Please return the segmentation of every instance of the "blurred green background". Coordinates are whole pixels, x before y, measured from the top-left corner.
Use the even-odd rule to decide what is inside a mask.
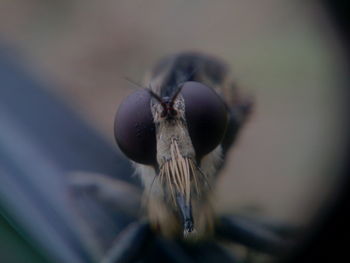
[[[42,263],[47,262],[42,255],[38,254],[31,244],[32,243],[28,240],[23,239],[23,238],[14,227],[9,224],[7,219],[0,214],[0,256],[1,262],[8,263],[32,262],[38,263]]]
[[[135,0],[107,1],[75,0],[71,1],[15,0],[2,0],[0,11],[0,41],[10,47],[12,53],[18,56],[29,70],[44,82],[55,93],[72,106],[114,145],[113,128],[114,115],[120,101],[134,89],[122,77],[128,77],[138,82],[142,81],[143,75],[162,56],[186,50],[199,50],[222,58],[231,65],[233,74],[242,91],[255,97],[256,107],[252,118],[242,133],[237,145],[232,151],[217,188],[215,205],[220,212],[238,211],[298,224],[306,224],[336,192],[337,177],[342,150],[343,129],[341,92],[336,88],[342,76],[342,57],[331,25],[321,7],[314,1],[266,0],[239,0],[147,1]]]

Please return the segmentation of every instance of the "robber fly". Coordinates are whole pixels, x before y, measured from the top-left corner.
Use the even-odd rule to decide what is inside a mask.
[[[143,182],[144,188],[143,202],[150,224],[154,230],[167,237],[203,237],[212,233],[215,219],[211,203],[211,195],[227,152],[250,113],[252,108],[252,101],[241,96],[232,78],[227,65],[222,61],[210,56],[194,52],[186,52],[162,59],[147,76],[145,82],[146,88],[139,89],[126,98],[120,106],[115,119],[115,137],[120,149],[134,164],[137,173]]]

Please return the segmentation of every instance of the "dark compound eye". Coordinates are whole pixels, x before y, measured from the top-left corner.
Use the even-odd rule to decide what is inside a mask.
[[[135,92],[127,97],[120,106],[116,115],[114,126],[115,137],[119,147],[124,154],[133,161],[144,164],[155,164],[156,160],[156,143],[155,126],[154,124],[150,106],[151,96],[147,90],[143,89]]]
[[[147,90],[143,89],[135,92],[127,97],[120,106],[116,115],[114,126],[115,137],[119,147],[124,154],[133,161],[144,164],[152,165],[156,164],[156,140],[155,127],[151,111],[150,104],[152,98],[150,94]],[[181,92],[185,102],[185,109],[186,119],[190,136],[197,155],[199,159],[216,148],[222,140],[227,126],[228,119],[226,106],[220,97],[210,88],[198,82],[186,82],[183,86]]]
[[[185,104],[185,112],[188,129],[196,154],[199,159],[216,148],[222,140],[225,133],[228,120],[228,115],[226,105],[216,92],[210,88],[198,82],[185,82],[181,91]]]

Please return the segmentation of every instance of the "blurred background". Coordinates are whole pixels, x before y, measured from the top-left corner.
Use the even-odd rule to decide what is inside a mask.
[[[241,134],[237,144],[230,152],[228,161],[217,187],[215,204],[219,212],[240,212],[302,225],[308,223],[336,193],[341,178],[338,177],[343,150],[344,128],[342,93],[338,86],[340,80],[344,78],[342,54],[333,29],[321,6],[315,1],[268,0],[262,1],[224,0],[220,1],[198,0],[159,1],[123,0],[118,1],[64,0],[59,1],[25,0],[2,0],[0,7],[0,44],[48,89],[72,108],[101,134],[114,148],[113,127],[114,116],[120,102],[135,89],[124,78],[124,76],[141,83],[145,73],[163,56],[187,50],[197,50],[223,58],[229,65],[242,92],[255,96],[256,104],[253,116]]]

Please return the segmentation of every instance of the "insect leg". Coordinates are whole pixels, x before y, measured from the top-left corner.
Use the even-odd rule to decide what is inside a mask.
[[[221,218],[216,227],[216,232],[218,236],[224,239],[229,240],[233,242],[241,244],[247,247],[255,250],[261,252],[274,255],[281,255],[287,252],[291,247],[294,244],[288,240],[284,239],[269,229],[259,224],[244,219],[237,216],[225,216]]]
[[[148,223],[143,221],[132,223],[121,232],[117,237],[114,243],[105,256],[101,262],[102,263],[117,263],[121,262],[124,263],[133,262],[140,256],[143,249],[149,241],[153,240],[153,235]]]

